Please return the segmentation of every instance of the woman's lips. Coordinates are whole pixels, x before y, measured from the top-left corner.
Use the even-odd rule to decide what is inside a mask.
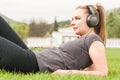
[[[78,27],[73,27],[74,32],[77,28],[78,30]]]

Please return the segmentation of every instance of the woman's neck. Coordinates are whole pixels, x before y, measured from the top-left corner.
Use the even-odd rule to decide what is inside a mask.
[[[94,29],[92,28],[90,29],[89,29],[87,33],[83,34],[81,37],[87,36],[87,35],[91,34],[95,34]]]

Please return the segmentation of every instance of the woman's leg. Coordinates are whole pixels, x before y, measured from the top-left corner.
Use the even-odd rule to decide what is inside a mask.
[[[35,54],[28,50],[26,50],[20,47],[14,43],[6,39],[7,38],[0,37],[0,69],[4,69],[8,71],[18,71],[26,73],[29,72],[36,72],[40,69],[38,69],[37,61],[35,55]]]
[[[20,38],[15,32],[14,30],[13,32],[13,30],[7,22],[0,16],[0,36],[1,36],[11,41],[16,44],[25,49],[29,49],[28,48]]]

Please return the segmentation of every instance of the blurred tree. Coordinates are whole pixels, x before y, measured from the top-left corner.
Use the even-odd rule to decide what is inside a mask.
[[[64,28],[72,26],[70,24],[70,20],[64,20],[66,21],[62,21],[58,22],[59,26],[59,27]]]
[[[114,11],[112,12],[114,12],[119,15],[120,15],[120,8],[116,8],[112,10]]]
[[[119,32],[120,28],[120,15],[119,15],[112,11],[111,11],[107,13],[106,19],[107,33],[109,38],[120,38],[120,30]]]
[[[29,28],[27,24],[23,24],[22,23],[18,24],[11,24],[11,26],[19,36],[20,37],[23,39],[26,39],[28,36],[29,32]]]
[[[49,26],[47,22],[42,20],[41,19],[38,23],[33,20],[32,21],[29,25],[30,31],[29,36],[34,37],[44,37],[49,30]]]
[[[57,22],[57,18],[56,20],[57,17],[55,15],[54,26],[53,31],[58,31],[58,28],[59,26]]]

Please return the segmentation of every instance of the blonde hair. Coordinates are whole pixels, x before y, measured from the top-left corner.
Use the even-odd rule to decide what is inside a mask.
[[[94,28],[95,33],[99,35],[104,42],[105,44],[106,42],[106,31],[105,18],[105,13],[104,8],[101,4],[97,3],[95,7],[94,5],[95,12],[96,10],[96,15],[99,16],[100,20],[100,22],[98,26]],[[87,9],[87,13],[89,13],[87,6],[87,5],[83,6],[79,6],[75,9]]]

